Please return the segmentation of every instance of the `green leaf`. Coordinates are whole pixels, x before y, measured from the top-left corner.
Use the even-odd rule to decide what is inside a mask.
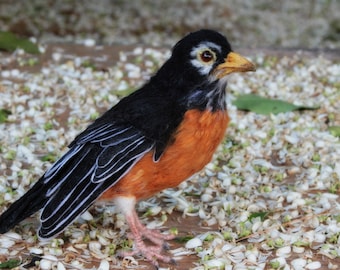
[[[8,110],[4,109],[0,109],[0,123],[3,123],[7,121],[8,115],[9,115],[12,113]]]
[[[314,107],[300,106],[281,100],[274,100],[262,97],[257,95],[251,94],[244,95],[240,95],[233,103],[239,110],[243,110],[250,111],[260,114],[266,115],[282,113],[297,110],[312,110],[320,108],[318,107]]]
[[[267,217],[269,213],[270,212],[254,212],[256,213],[252,213],[249,217],[249,220],[252,221],[252,219],[259,217],[260,217],[261,221],[264,221]]]
[[[129,95],[135,91],[135,88],[126,88],[128,89],[121,90],[117,90],[113,91],[113,94],[119,96],[117,97],[121,97],[121,98]]]
[[[23,49],[25,52],[33,54],[38,54],[39,50],[38,46],[27,39],[18,37],[12,33],[10,32],[6,32],[0,31],[0,49],[8,51],[13,51],[19,48]]]
[[[193,238],[193,236],[189,235],[181,237],[176,237],[174,240],[178,243],[185,243]]]
[[[53,163],[54,162],[57,160],[57,155],[56,157],[55,153],[51,152],[52,153],[49,153],[41,157],[41,160],[44,162],[49,162]]]
[[[7,261],[6,261],[2,263],[0,263],[0,269],[9,269],[14,268],[20,265],[21,261],[20,260],[12,259]]]
[[[336,137],[340,137],[340,126],[330,126],[329,129],[330,133],[334,136]]]

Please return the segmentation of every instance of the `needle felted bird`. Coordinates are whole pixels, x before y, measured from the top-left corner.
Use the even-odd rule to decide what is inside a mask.
[[[151,79],[142,87],[122,100],[87,127],[83,132],[79,134],[69,146],[69,150],[20,198],[9,207],[0,217],[0,233],[5,233],[27,217],[41,209],[40,219],[41,223],[38,233],[39,238],[50,238],[61,232],[96,200],[109,200],[114,202],[124,215],[131,231],[134,241],[134,249],[128,255],[141,254],[156,265],[158,260],[171,263],[171,258],[161,254],[164,241],[172,237],[147,228],[140,222],[134,207],[139,200],[147,198],[164,189],[176,186],[193,174],[199,171],[210,161],[215,150],[224,136],[229,120],[226,107],[225,90],[227,84],[226,75],[235,72],[255,71],[255,66],[243,57],[233,52],[227,39],[219,33],[211,30],[200,30],[187,35],[174,46],[171,56]],[[149,239],[153,244],[146,245],[144,238]]]

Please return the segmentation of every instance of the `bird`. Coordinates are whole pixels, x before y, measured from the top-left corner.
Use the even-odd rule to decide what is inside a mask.
[[[236,72],[256,71],[255,65],[244,57],[233,51],[229,42],[224,35],[214,30],[201,29],[187,34],[173,46],[170,57],[144,85],[129,95],[125,97],[95,120],[70,143],[67,151],[41,177],[25,194],[7,208],[0,217],[0,233],[3,234],[34,213],[40,211],[40,223],[37,234],[40,239],[50,239],[59,234],[71,223],[97,200],[113,202],[123,214],[131,232],[134,243],[132,251],[126,251],[124,255],[141,255],[156,266],[161,262],[170,263],[174,261],[170,256],[162,254],[166,242],[175,236],[168,234],[163,234],[156,230],[150,230],[140,221],[134,206],[141,200],[146,199],[167,188],[175,187],[188,178],[203,169],[206,164],[210,162],[216,149],[224,137],[229,121],[226,98],[227,75]]]

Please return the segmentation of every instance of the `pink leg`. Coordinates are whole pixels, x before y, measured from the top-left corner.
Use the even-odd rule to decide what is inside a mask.
[[[135,205],[136,201],[134,197],[127,197],[122,196],[114,198],[116,204],[124,215],[130,228],[132,237],[131,237],[134,241],[134,250],[130,252],[123,252],[119,255],[124,256],[131,256],[139,254],[143,255],[146,259],[150,261],[156,266],[158,266],[158,260],[168,263],[172,263],[176,262],[169,256],[161,255],[161,251],[167,247],[164,240],[170,240],[174,238],[174,235],[164,235],[157,231],[148,229],[141,223],[135,210]],[[149,240],[155,245],[148,245],[144,242],[144,238]]]

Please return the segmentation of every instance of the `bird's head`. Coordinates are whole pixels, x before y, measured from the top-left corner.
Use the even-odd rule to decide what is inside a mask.
[[[242,56],[232,51],[231,46],[225,36],[215,31],[203,29],[189,34],[186,36],[175,45],[172,52],[172,58],[180,70],[181,70],[180,66],[189,71],[191,71],[191,75],[195,74],[199,78],[213,80],[218,80],[223,78],[227,75],[234,72],[240,72],[255,71],[255,65]]]
[[[165,63],[156,76],[163,84],[168,86],[162,89],[172,89],[172,94],[187,98],[187,104],[194,106],[195,103],[200,106],[206,106],[213,101],[207,99],[215,99],[214,104],[220,99],[220,105],[224,101],[222,96],[226,85],[226,76],[231,73],[236,72],[240,72],[255,71],[255,65],[242,56],[232,51],[232,49],[226,37],[216,31],[203,29],[189,34],[182,39],[174,46],[170,59]]]

